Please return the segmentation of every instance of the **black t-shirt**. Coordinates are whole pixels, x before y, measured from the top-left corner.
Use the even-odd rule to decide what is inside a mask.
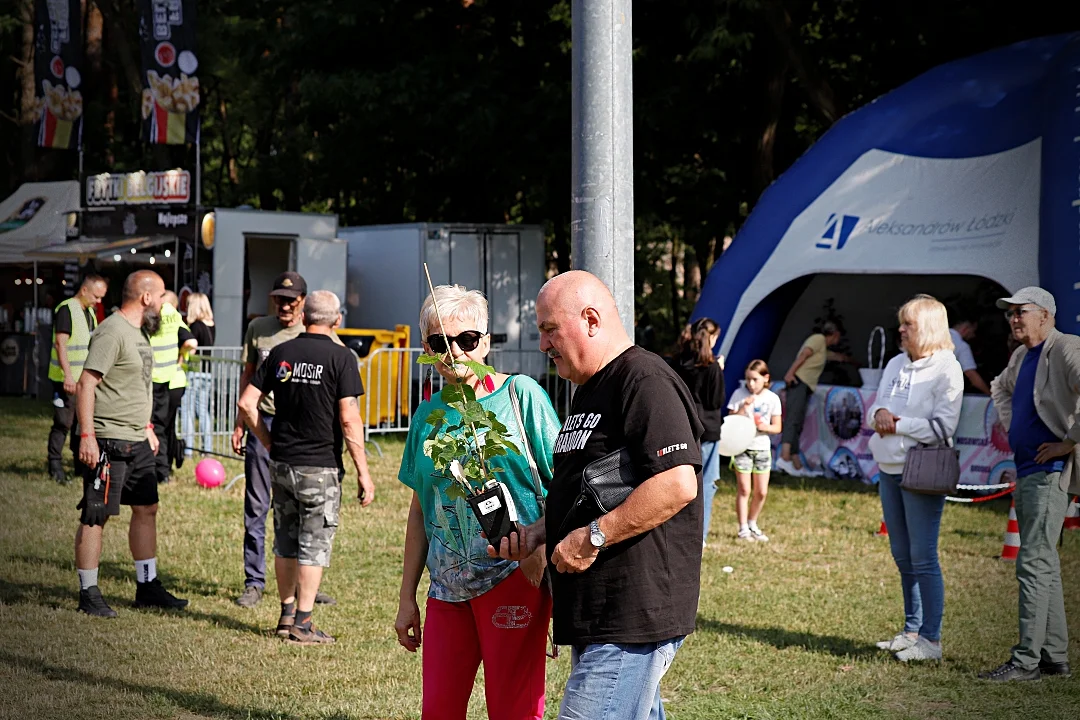
[[[695,626],[699,590],[703,504],[701,488],[699,436],[703,432],[687,387],[661,357],[633,345],[575,391],[571,411],[554,445],[554,474],[549,491],[546,515],[548,559],[559,541],[572,530],[587,525],[595,516],[575,514],[563,529],[563,521],[580,492],[582,472],[587,464],[624,447],[630,451],[639,483],[676,466],[692,465],[698,473],[698,497],[666,522],[648,532],[602,550],[591,568],[579,574],[552,572],[554,607],[554,642],[561,645],[656,642],[691,633]]]
[[[719,440],[721,426],[726,413],[725,402],[725,384],[722,370],[716,361],[704,366],[698,365],[696,356],[684,352],[672,360],[672,367],[686,384],[694,400],[698,417],[705,429],[701,437],[701,442],[715,442]]]
[[[199,348],[207,348],[213,346],[215,337],[215,330],[214,326],[207,326],[203,321],[199,320],[194,322],[189,326],[192,334],[198,343]]]
[[[73,330],[72,323],[73,322],[70,310],[70,306],[64,305],[54,314],[53,329],[54,333],[71,335]],[[96,317],[90,308],[84,308],[85,320],[87,327],[92,329],[95,325]]]
[[[355,355],[345,347],[337,345],[330,337],[321,334],[303,333],[296,338],[274,347],[253,376],[252,384],[264,393],[274,392],[276,411],[271,429],[271,459],[292,465],[343,469],[342,457],[343,433],[340,423],[339,400],[362,395],[364,391],[359,375]]]

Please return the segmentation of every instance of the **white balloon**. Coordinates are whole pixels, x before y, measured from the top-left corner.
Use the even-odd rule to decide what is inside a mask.
[[[745,451],[756,435],[757,429],[753,421],[746,415],[729,415],[724,418],[721,430],[721,435],[718,446],[719,453],[724,456],[735,456]]]

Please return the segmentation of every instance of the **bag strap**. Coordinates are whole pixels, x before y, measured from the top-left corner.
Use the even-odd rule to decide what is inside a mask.
[[[933,431],[941,446],[951,447],[951,443],[942,420],[936,417],[932,417],[929,422],[931,430]]]
[[[529,441],[522,415],[516,389],[516,376],[511,376],[509,387],[511,402],[520,433],[523,450],[531,471],[534,493],[542,517],[546,513],[546,501],[543,494],[542,483]]]

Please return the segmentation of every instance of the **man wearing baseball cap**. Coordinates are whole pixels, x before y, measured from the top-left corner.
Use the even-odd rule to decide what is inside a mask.
[[[981,674],[980,678],[994,682],[1039,680],[1044,675],[1070,676],[1067,653],[1068,637],[1057,544],[1072,493],[1080,492],[1080,371],[1080,337],[1061,333],[1055,329],[1056,302],[1050,293],[1040,287],[1026,287],[996,303],[1005,313],[1016,341],[1020,343],[1003,372],[991,382],[991,394],[1002,424],[1009,428],[1009,443],[1014,453],[1018,479],[1013,493],[1021,539],[1015,574],[1019,583],[1019,641],[1012,649],[1010,659],[1001,666]]]
[[[244,557],[245,589],[235,602],[242,607],[253,608],[261,599],[266,583],[266,556],[265,551],[266,521],[271,502],[270,454],[253,433],[248,434],[245,447],[245,427],[243,418],[238,415],[232,437],[232,449],[238,454],[245,456]],[[276,310],[276,315],[256,318],[249,323],[243,343],[243,359],[245,363],[240,380],[241,395],[273,347],[297,337],[304,332],[303,316],[307,287],[305,279],[295,271],[282,272],[275,280],[270,295]],[[269,433],[275,414],[273,393],[266,393],[258,403],[259,418]],[[315,602],[334,603],[333,599],[320,592]]]

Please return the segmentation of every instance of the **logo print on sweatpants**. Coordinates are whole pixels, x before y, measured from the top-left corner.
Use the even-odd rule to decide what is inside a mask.
[[[532,613],[527,606],[513,606],[505,605],[498,607],[492,616],[492,622],[494,626],[500,629],[523,629],[528,627],[533,617]]]

